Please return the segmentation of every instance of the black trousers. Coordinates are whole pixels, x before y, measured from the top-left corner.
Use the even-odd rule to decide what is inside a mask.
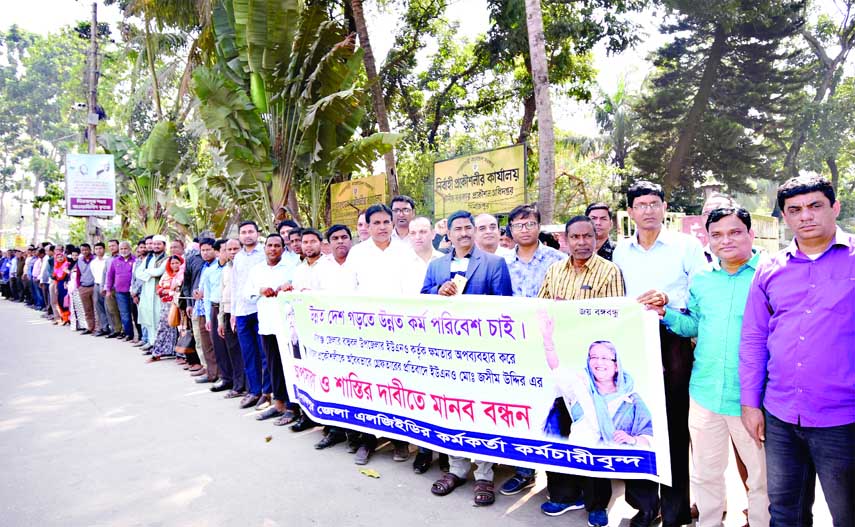
[[[271,377],[271,383],[273,395],[273,399],[285,403],[287,407],[294,408],[298,405],[291,404],[287,391],[287,387],[283,365],[277,339],[275,335],[260,335],[262,343],[262,347],[266,357],[267,361],[268,370]]]
[[[547,489],[550,501],[567,504],[577,502],[580,497],[584,497],[585,509],[589,512],[596,510],[607,510],[611,496],[611,480],[606,478],[597,478],[553,472],[547,472]]]
[[[241,351],[240,344],[237,334],[231,328],[231,313],[224,313],[224,323],[225,345],[228,358],[224,363],[227,362],[231,365],[233,390],[240,392],[246,391],[246,378],[243,359]]]
[[[644,480],[626,480],[626,494],[627,502],[636,509],[644,511],[654,511],[660,502],[656,492],[661,496],[661,509],[663,524],[691,524],[689,489],[689,445],[690,439],[688,427],[689,399],[689,381],[693,360],[693,348],[690,339],[677,336],[660,325],[660,337],[664,379],[665,398],[669,432],[672,486],[660,485]]]

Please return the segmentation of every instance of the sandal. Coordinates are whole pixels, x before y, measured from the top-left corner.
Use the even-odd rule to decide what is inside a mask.
[[[485,506],[493,504],[495,501],[495,494],[493,482],[486,480],[477,480],[474,485],[474,504],[477,506]]]
[[[434,495],[441,496],[445,496],[451,493],[456,488],[464,484],[465,480],[449,472],[443,475],[440,479],[435,481],[431,487],[431,491]]]
[[[191,368],[188,368],[188,371],[192,373],[200,370],[203,368],[200,363],[195,365],[189,367]]]
[[[292,423],[296,421],[299,416],[294,411],[290,410],[286,410],[282,415],[274,420],[273,423],[274,426],[284,426]]]
[[[147,359],[146,363],[152,363],[157,362],[161,360],[161,357],[159,356],[152,356]]]

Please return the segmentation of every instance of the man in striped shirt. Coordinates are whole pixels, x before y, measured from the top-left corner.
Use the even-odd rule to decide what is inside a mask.
[[[577,216],[570,219],[565,226],[565,234],[571,257],[567,260],[555,263],[549,268],[537,297],[558,300],[576,300],[620,296],[625,294],[623,281],[620,270],[616,265],[594,253],[596,238],[593,222],[586,216]]]
[[[569,259],[552,264],[548,270],[537,297],[556,300],[577,300],[621,296],[625,293],[623,280],[620,270],[616,265],[595,253],[597,238],[594,222],[588,216],[575,216],[565,224],[565,235],[570,255]],[[547,472],[547,487],[550,500],[540,506],[543,513],[554,517],[568,511],[585,507],[589,516],[588,525],[597,527],[606,526],[608,522],[606,510],[611,496],[611,480]]]

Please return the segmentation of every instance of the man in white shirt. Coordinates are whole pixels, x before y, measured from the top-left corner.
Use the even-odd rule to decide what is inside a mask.
[[[105,280],[106,272],[106,268],[108,261],[105,255],[105,246],[103,242],[99,242],[94,245],[95,258],[90,263],[90,267],[94,280],[94,289],[93,294],[97,323],[99,330],[95,336],[109,336],[113,334],[106,308],[105,296],[106,292],[103,287]]]
[[[476,216],[474,220],[475,228],[475,243],[478,248],[485,252],[499,256],[503,258],[513,253],[513,250],[500,246],[500,230],[496,217],[490,214],[483,213]]]
[[[700,242],[690,235],[664,230],[663,222],[667,206],[661,186],[647,181],[637,181],[627,191],[628,214],[635,223],[637,231],[635,235],[619,242],[613,253],[613,262],[619,266],[624,277],[627,296],[636,298],[641,303],[656,306],[666,305],[675,310],[686,309],[689,297],[689,283],[692,276],[707,265]],[[663,526],[673,526],[691,523],[689,499],[689,431],[688,427],[689,397],[688,388],[693,359],[691,340],[676,335],[660,325],[660,335],[671,460],[672,486],[661,486],[661,509]],[[627,481],[627,502],[640,511],[633,519],[633,526],[646,527],[655,520],[659,506],[656,484],[643,480]]]
[[[392,238],[392,212],[385,204],[377,204],[366,209],[366,220],[371,238],[351,249],[344,267],[350,275],[351,290],[376,295],[414,295],[419,293],[424,278],[423,263],[408,244]]]
[[[370,234],[368,230],[368,225],[365,219],[365,213],[363,212],[359,214],[357,221],[357,231],[359,242],[364,242],[370,238]]]
[[[409,234],[409,225],[415,214],[415,203],[413,199],[408,196],[403,195],[399,195],[392,198],[390,205],[391,210],[393,214],[394,229],[392,232],[392,237],[402,241],[406,241]]]
[[[239,237],[243,247],[233,258],[231,283],[232,293],[231,318],[232,330],[237,334],[243,359],[247,385],[247,393],[240,402],[240,408],[247,408],[258,405],[258,409],[269,401],[269,394],[272,388],[268,373],[266,359],[261,351],[261,346],[258,329],[257,305],[244,294],[251,269],[256,265],[265,261],[265,255],[258,243],[259,231],[255,221],[245,221],[239,224]]]
[[[424,277],[424,263],[416,254],[409,245],[392,237],[392,224],[393,212],[384,204],[376,204],[366,209],[365,216],[371,238],[353,248],[348,255],[345,267],[350,276],[351,289],[357,292],[382,296],[419,295]],[[366,464],[377,445],[377,436],[364,433],[360,435],[359,446],[356,452],[355,463],[361,465]],[[407,442],[392,440],[395,446],[393,460],[400,462],[406,461],[410,455]]]
[[[414,251],[424,262],[426,267],[433,259],[441,258],[445,254],[433,248],[434,231],[430,219],[420,216],[415,218],[410,222],[408,239]]]
[[[283,426],[296,420],[300,412],[299,406],[289,401],[283,365],[276,336],[276,314],[257,311],[258,333],[266,360],[270,378],[272,391],[271,406],[255,417],[258,421],[275,418],[274,425]],[[267,236],[264,249],[266,261],[257,264],[251,268],[243,290],[243,296],[249,303],[256,304],[260,297],[275,297],[279,291],[287,291],[292,289],[291,284],[296,266],[295,260],[291,258],[283,258],[284,240],[278,233],[272,233]]]

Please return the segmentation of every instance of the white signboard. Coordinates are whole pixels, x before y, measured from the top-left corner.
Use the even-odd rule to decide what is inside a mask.
[[[114,159],[113,155],[93,154],[68,154],[66,158],[66,214],[70,216],[93,216],[110,217],[116,215],[116,183]]]

